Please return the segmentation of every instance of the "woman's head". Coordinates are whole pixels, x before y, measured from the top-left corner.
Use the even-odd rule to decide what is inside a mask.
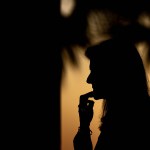
[[[105,41],[104,41],[97,45],[92,46],[88,48],[87,49],[85,54],[90,60],[90,68],[91,72],[87,80],[88,83],[92,84],[93,90],[95,97],[95,99],[102,99],[100,98],[106,99],[107,97],[116,96],[119,94],[124,94],[124,96],[131,96],[135,94],[147,94],[147,86],[145,72],[143,65],[142,60],[138,52],[134,46],[134,45],[126,41],[125,41],[118,39],[110,39]]]

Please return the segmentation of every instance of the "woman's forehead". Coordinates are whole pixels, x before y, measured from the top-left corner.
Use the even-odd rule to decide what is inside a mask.
[[[90,70],[97,70],[102,69],[107,67],[107,63],[102,60],[90,60],[89,67]]]

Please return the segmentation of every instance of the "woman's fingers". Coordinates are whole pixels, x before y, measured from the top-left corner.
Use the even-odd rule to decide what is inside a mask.
[[[91,92],[93,91],[89,92],[80,96],[80,101],[79,106],[82,107],[93,106],[94,102],[95,101],[88,100],[89,97],[93,97],[93,92]]]
[[[94,102],[95,101],[89,100],[88,99],[87,105],[89,108],[93,108]]]
[[[95,96],[93,95],[93,91],[91,91],[87,93],[80,96],[80,100],[86,100],[90,97],[91,97]]]

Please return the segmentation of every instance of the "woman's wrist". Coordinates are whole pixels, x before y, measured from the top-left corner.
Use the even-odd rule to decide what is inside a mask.
[[[90,126],[86,127],[88,126],[84,127],[86,126],[81,126],[78,128],[78,132],[85,134],[90,134],[91,136],[92,132],[89,127]]]
[[[89,130],[90,128],[90,126],[86,125],[80,125],[79,129],[80,128],[82,130]]]

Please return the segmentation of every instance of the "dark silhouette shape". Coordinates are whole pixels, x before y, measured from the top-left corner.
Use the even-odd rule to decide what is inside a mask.
[[[100,10],[106,9],[107,10],[115,12],[122,18],[126,18],[130,23],[134,25],[131,31],[124,31],[129,34],[128,39],[130,36],[130,40],[135,41],[147,40],[149,39],[147,35],[148,32],[149,34],[149,29],[144,28],[144,33],[143,35],[143,30],[140,28],[135,28],[135,24],[136,25],[138,16],[144,11],[145,12],[149,11],[149,2],[146,0],[135,0],[131,2],[130,0],[125,0],[121,1],[115,0],[112,1],[108,0],[102,1],[104,0],[98,0],[94,1],[88,0],[84,1],[76,0],[75,3],[76,3],[75,8],[71,16],[67,18],[60,16],[61,19],[55,22],[53,27],[52,30],[56,28],[56,33],[51,36],[52,37],[56,37],[55,41],[56,39],[56,44],[52,47],[51,48],[53,52],[54,50],[54,55],[52,55],[50,51],[50,53],[51,57],[56,56],[54,61],[53,62],[53,58],[50,61],[53,67],[53,64],[57,63],[57,61],[61,62],[63,58],[62,58],[58,56],[62,54],[63,50],[64,46],[65,47],[70,57],[70,59],[72,63],[76,67],[78,67],[78,61],[75,56],[76,52],[77,51],[73,51],[72,47],[75,45],[83,46],[87,46],[90,42],[87,36],[87,17],[90,11],[97,9]],[[59,122],[60,124],[59,117],[61,120],[58,109],[60,108],[60,100],[58,95],[60,94],[60,89],[56,87],[56,93],[55,95],[51,94],[52,95],[50,99],[52,99],[51,110],[53,110],[51,117],[55,119],[54,121],[53,119],[53,126],[50,128],[55,128],[56,130],[54,130],[53,129],[53,134],[51,134],[52,140],[54,136],[55,135],[56,135],[57,139],[53,141],[57,141],[58,141],[58,137],[61,136],[60,133],[55,134],[55,131],[57,130],[58,131]],[[54,18],[53,21],[57,20],[58,16],[53,16],[54,12],[57,10],[59,13],[58,8],[58,4],[56,8],[55,6],[55,11],[51,11],[51,15]],[[54,76],[56,75],[57,80],[61,81],[61,74],[57,77],[58,73],[56,70],[55,72],[51,72]],[[63,65],[62,63],[62,67],[60,63],[60,66],[58,66],[58,70],[64,71]],[[53,76],[49,78],[51,78],[51,85],[55,85],[55,80],[53,80]],[[116,31],[112,31],[113,36],[114,35],[119,31],[114,30]],[[58,86],[62,86],[60,81]],[[59,45],[60,45],[60,48],[54,46]],[[53,114],[57,114],[54,118]],[[52,143],[53,145],[57,145],[58,144],[53,144],[53,142]],[[50,32],[50,36],[51,34],[53,32]],[[118,25],[116,28],[118,29]],[[54,90],[52,86],[53,92]],[[57,108],[56,110],[54,109]]]
[[[90,123],[92,119],[93,115],[93,106],[93,102],[90,106],[90,102],[87,97],[94,97],[95,100],[104,99],[104,110],[103,116],[101,119],[102,123],[100,127],[101,132],[94,150],[108,150],[113,149],[117,150],[128,149],[134,149],[139,148],[143,150],[150,149],[149,141],[150,129],[150,98],[148,94],[148,90],[147,81],[143,64],[142,60],[138,52],[133,43],[120,36],[120,38],[114,37],[116,38],[109,39],[91,47],[87,48],[86,55],[90,60],[90,68],[91,72],[87,79],[87,83],[92,84],[93,91],[81,96],[80,99],[79,109],[80,123],[80,128],[73,140],[75,150],[92,150],[92,144],[90,134]]]
[[[60,92],[62,65],[63,67],[61,55],[63,46],[67,47],[78,44],[81,45],[88,45],[85,34],[86,26],[85,19],[89,10],[98,6],[102,6],[101,1],[97,1],[98,5],[94,3],[92,7],[93,1],[88,0],[84,2],[78,0],[75,11],[75,14],[68,19],[62,19],[60,12],[60,0],[57,1],[53,0],[51,1],[19,3],[19,7],[14,2],[6,4],[4,13],[6,16],[3,22],[5,27],[3,39],[7,41],[4,45],[11,51],[6,53],[6,62],[10,62],[4,72],[7,74],[6,81],[8,80],[8,84],[4,84],[9,87],[6,91],[6,95],[10,96],[6,101],[6,107],[9,112],[4,122],[8,120],[6,130],[3,130],[4,134],[7,138],[5,146],[10,146],[20,150],[22,147],[28,149],[41,149],[45,150],[49,149],[60,150],[61,143],[60,140],[61,135],[60,132],[60,121]],[[132,9],[134,13],[137,8],[133,5]],[[108,8],[108,3],[101,8]],[[72,50],[68,49],[68,53],[72,54]],[[149,5],[145,5],[144,1],[142,0],[143,5],[148,7]],[[130,9],[124,9],[127,13]],[[10,102],[10,108],[8,105],[8,99]],[[8,119],[11,115],[12,120]],[[132,12],[128,15],[133,15]],[[116,3],[119,8],[121,7]],[[9,69],[11,65],[12,69]]]

